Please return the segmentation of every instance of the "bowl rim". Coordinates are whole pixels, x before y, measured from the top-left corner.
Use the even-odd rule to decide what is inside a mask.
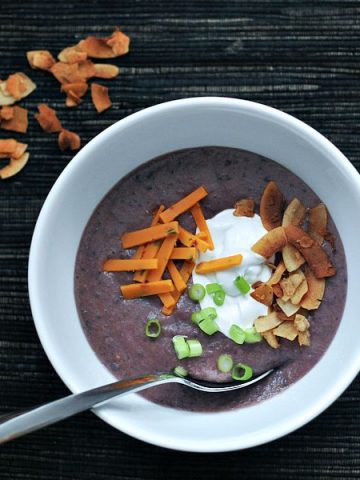
[[[360,191],[360,176],[356,169],[337,147],[316,130],[293,116],[272,107],[255,102],[227,97],[194,97],[190,98],[174,100],[155,105],[136,112],[118,121],[101,132],[79,151],[61,173],[54,183],[47,196],[39,214],[34,230],[29,253],[28,278],[29,299],[35,327],[41,343],[49,360],[62,381],[73,391],[62,371],[59,359],[48,344],[46,332],[38,318],[36,302],[36,291],[33,280],[38,256],[38,247],[39,239],[46,224],[46,218],[51,208],[52,203],[74,169],[86,162],[87,153],[99,144],[103,143],[113,132],[129,127],[134,123],[148,119],[153,115],[170,112],[183,107],[209,107],[224,106],[237,107],[255,112],[259,115],[264,115],[272,121],[290,126],[308,138],[313,137],[323,150],[329,153],[347,175],[353,186]],[[235,442],[233,438],[221,445],[191,447],[187,448],[181,440],[170,445],[159,437],[155,435],[150,438],[137,429],[121,428],[122,431],[136,438],[152,444],[170,449],[194,452],[219,452],[232,451],[257,446],[277,439],[296,430],[320,414],[336,400],[352,382],[360,370],[360,347],[356,359],[337,383],[333,387],[330,394],[325,398],[318,399],[304,412],[291,422],[282,425],[266,435],[262,432],[259,438],[247,442],[246,446]],[[108,414],[96,407],[93,412],[108,423],[112,424]]]

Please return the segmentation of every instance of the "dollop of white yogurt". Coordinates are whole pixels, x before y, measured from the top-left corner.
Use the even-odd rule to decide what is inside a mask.
[[[246,295],[242,294],[234,284],[234,280],[239,276],[243,276],[247,281],[251,285],[258,281],[265,282],[271,277],[271,270],[266,264],[266,259],[252,251],[251,247],[267,232],[263,226],[260,218],[256,213],[253,217],[233,216],[233,209],[228,209],[221,212],[212,218],[206,221],[211,234],[215,248],[199,255],[196,263],[212,260],[241,253],[243,257],[240,265],[210,274],[202,275],[197,274],[194,269],[192,276],[193,282],[205,286],[210,283],[217,283],[222,286],[226,294],[224,304],[220,306],[216,306],[211,295],[207,294],[200,303],[201,309],[208,307],[214,307],[217,312],[216,322],[221,332],[229,338],[229,329],[234,323],[244,329],[251,328],[258,317],[266,315],[268,311],[268,307],[253,299],[250,295],[252,288]]]

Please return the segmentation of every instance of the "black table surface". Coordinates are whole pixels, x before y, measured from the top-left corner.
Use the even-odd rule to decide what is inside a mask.
[[[34,329],[27,290],[27,273],[29,246],[38,214],[49,190],[73,155],[59,152],[55,136],[42,133],[33,116],[38,102],[47,102],[56,109],[65,127],[79,132],[84,144],[112,123],[140,109],[172,99],[208,95],[228,96],[256,101],[281,109],[308,123],[332,141],[359,169],[360,83],[360,40],[360,1],[201,0],[185,1],[104,0],[50,1],[0,0],[0,74],[2,78],[15,71],[27,72],[38,85],[37,91],[20,103],[31,111],[29,132],[15,137],[29,144],[30,162],[19,175],[0,184],[0,412],[7,412],[45,402],[69,393],[47,359]],[[3,446],[0,450],[0,479],[101,479],[270,478],[360,478],[360,382],[356,380],[329,409],[303,428],[275,442],[245,451],[217,454],[194,454],[172,451],[145,444],[115,430],[89,412]],[[108,35],[117,24],[132,37],[131,54],[113,61],[121,67],[121,76],[109,83],[114,108],[98,116],[88,96],[78,109],[66,109],[58,83],[44,72],[30,70],[25,57],[26,50],[46,48],[55,53],[89,34]],[[14,136],[1,130],[0,139]]]

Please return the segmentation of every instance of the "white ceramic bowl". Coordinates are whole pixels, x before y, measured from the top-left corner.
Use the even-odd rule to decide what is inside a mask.
[[[161,104],[136,113],[118,122],[97,136],[78,153],[56,181],[42,209],[34,233],[29,260],[29,288],[32,313],[41,342],[54,368],[71,391],[78,392],[115,380],[100,362],[86,340],[79,321],[74,298],[74,263],[82,232],[93,210],[112,186],[131,170],[152,158],[173,150],[209,145],[235,147],[252,151],[277,161],[302,178],[325,202],[340,232],[347,258],[349,284],[344,314],[339,328],[327,352],[310,372],[283,392],[257,405],[232,411],[216,413],[194,413],[163,407],[149,402],[136,394],[112,401],[94,410],[103,420],[129,435],[156,445],[187,451],[212,452],[242,449],[271,441],[300,427],[320,413],[338,397],[356,376],[360,367],[359,323],[360,297],[358,291],[360,216],[352,213],[360,211],[360,184],[359,175],[342,153],[320,134],[302,122],[284,113],[260,104],[228,98],[194,98]]]

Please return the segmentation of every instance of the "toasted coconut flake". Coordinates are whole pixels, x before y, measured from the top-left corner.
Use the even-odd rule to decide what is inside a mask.
[[[290,225],[301,226],[304,220],[306,212],[306,209],[302,203],[295,197],[289,204],[285,210],[282,221],[282,226],[286,227],[286,226]]]
[[[0,109],[0,120],[11,120],[14,116],[14,108],[10,106],[5,106]]]
[[[75,83],[69,83],[61,86],[61,91],[67,93],[70,91],[74,93],[77,96],[81,98],[85,95],[88,89],[88,86],[86,82],[77,82]]]
[[[272,348],[276,349],[280,347],[278,340],[274,334],[272,330],[269,331],[261,333],[262,336]]]
[[[7,120],[1,120],[1,129],[13,131],[20,133],[26,133],[28,126],[28,111],[24,108],[17,106],[13,106],[12,111],[13,115],[11,119]]]
[[[300,272],[295,272],[291,274],[286,278],[283,278],[280,283],[280,285],[284,293],[282,299],[285,301],[289,300],[295,293],[297,289],[301,283],[305,278],[303,273],[299,271]]]
[[[298,342],[300,346],[310,346],[310,331],[308,330],[303,331],[305,332],[299,332],[298,335]]]
[[[19,160],[23,155],[27,149],[28,145],[20,142],[17,142],[17,144],[16,148],[11,157],[16,160]]]
[[[81,78],[85,81],[95,76],[96,72],[95,66],[91,60],[87,60],[83,62],[78,64],[78,68]]]
[[[327,231],[328,215],[326,207],[322,202],[314,208],[309,209],[309,228],[308,232],[311,237],[320,245],[322,245],[324,240],[328,232]]]
[[[93,83],[92,82],[91,89],[91,94],[93,103],[98,113],[100,113],[104,111],[112,106],[112,103],[109,97],[108,92],[108,88],[99,84]]]
[[[275,296],[279,298],[283,297],[284,294],[282,289],[280,285],[281,284],[274,284],[276,285],[272,285],[273,292]]]
[[[302,299],[300,305],[304,308],[308,310],[313,310],[317,309],[320,305],[324,295],[325,289],[325,279],[320,279],[316,278],[312,271],[307,267],[305,270],[305,277],[307,282],[308,288],[307,292]]]
[[[300,284],[290,299],[291,303],[295,305],[299,305],[302,299],[307,292],[308,290],[308,285],[305,276],[303,276],[303,278]],[[302,271],[301,274],[303,275]]]
[[[18,101],[24,98],[33,92],[36,88],[36,84],[27,76],[21,72],[17,72],[16,74],[10,75],[6,81],[0,82],[0,106],[4,106],[11,105]]]
[[[115,56],[121,56],[125,54],[129,51],[130,38],[125,34],[118,28],[116,28],[112,34],[111,36],[106,39],[106,43],[111,47],[113,52]]]
[[[267,282],[267,284],[271,286],[279,283],[286,269],[285,265],[283,261],[281,261],[277,266],[275,270],[270,278]]]
[[[299,305],[295,305],[290,302],[291,301],[285,301],[281,299],[283,298],[276,298],[278,299],[276,301],[278,305],[288,318],[292,317],[299,309],[300,307]]]
[[[300,252],[317,278],[329,277],[336,274],[336,270],[325,251],[302,229],[293,225],[289,225],[288,227],[285,227],[286,236],[289,243],[296,247]]]
[[[5,155],[4,156],[3,158],[9,156],[10,158],[15,151],[17,147],[17,141],[14,139],[0,139],[0,153]]]
[[[260,285],[250,294],[252,298],[261,303],[268,306],[272,305],[273,299],[273,290],[271,286],[265,283],[264,283]]]
[[[302,265],[306,262],[304,258],[301,254],[293,245],[289,244],[283,248],[282,253],[282,257],[287,271],[292,272],[296,270]]]
[[[234,213],[233,211],[234,216],[237,216],[254,217],[255,203],[254,199],[250,198],[246,198],[240,200],[235,203],[234,208]]]
[[[108,79],[112,79],[118,76],[120,72],[120,70],[117,66],[109,64],[94,64],[95,72],[94,76],[99,78]]]
[[[259,317],[255,320],[254,325],[258,333],[262,333],[271,330],[276,327],[281,323],[281,321],[278,317],[276,312],[272,312],[268,314],[269,315]]]
[[[293,322],[283,322],[277,327],[273,330],[274,335],[279,337],[284,338],[290,341],[293,341],[298,335],[298,331],[295,327]]]
[[[56,61],[50,52],[46,50],[36,50],[32,51],[28,51],[26,54],[28,61],[32,69],[38,69],[48,71],[56,62]]]
[[[59,53],[57,58],[61,62],[69,63],[70,64],[84,62],[87,58],[88,57],[87,53],[83,51],[76,45],[74,46],[68,47],[64,49]]]
[[[90,36],[85,39],[79,42],[78,47],[83,51],[90,57],[95,58],[112,58],[116,57],[111,47],[106,42],[104,38],[99,38],[92,36]]]
[[[79,105],[82,101],[80,97],[75,94],[72,90],[69,90],[67,94],[67,95],[65,103],[67,107],[75,107]]]
[[[57,116],[55,110],[51,108],[46,104],[39,104],[38,107],[39,112],[34,115],[36,119],[40,125],[43,130],[48,133],[54,133],[62,131],[62,126],[60,121]]]
[[[11,158],[9,164],[0,169],[0,178],[2,179],[6,179],[11,177],[15,175],[22,170],[28,161],[29,157],[29,154],[30,153],[26,152],[18,159]]]
[[[282,194],[276,183],[272,181],[270,181],[265,188],[260,201],[260,215],[264,228],[268,230],[271,230],[281,225],[281,223],[283,212],[284,199]]]
[[[79,136],[74,132],[64,129],[59,133],[58,142],[60,150],[64,151],[67,150],[77,150],[79,149],[81,144],[81,140]]]
[[[84,81],[84,77],[82,75],[79,71],[79,64],[75,63],[73,64],[69,64],[62,62],[57,62],[51,67],[50,71],[61,84],[74,83],[80,82]]]
[[[283,227],[278,227],[271,230],[257,241],[252,247],[252,251],[259,254],[266,258],[270,257],[285,246],[287,242],[287,238]]]
[[[300,314],[296,314],[295,316],[294,325],[298,332],[304,332],[309,329],[310,325],[310,323],[306,317]]]

